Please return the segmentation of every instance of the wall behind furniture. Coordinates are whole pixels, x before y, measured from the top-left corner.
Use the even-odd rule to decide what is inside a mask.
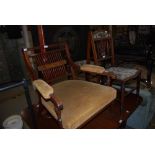
[[[4,53],[4,46],[3,41],[4,43],[3,39],[4,41],[4,35],[3,37],[1,33],[0,36],[0,84],[3,83],[9,82],[11,79],[11,78],[10,74],[8,70],[8,66],[5,54]]]
[[[0,32],[0,84],[2,84],[7,82],[20,81],[24,76],[22,64],[21,49],[22,48],[24,47],[24,41],[21,35],[20,37],[18,33],[18,37],[16,37],[17,32],[15,27],[14,26],[12,27],[10,25],[10,31],[8,34],[7,28],[4,32]],[[11,29],[11,27],[12,28],[12,32]]]
[[[87,25],[44,25],[43,27],[45,39],[45,44],[48,45],[54,42],[65,41],[67,42],[70,48],[71,55],[74,60],[81,60],[85,58],[87,45],[87,41],[89,26]],[[37,26],[31,26],[31,29],[34,46],[38,46],[39,44],[38,37]]]

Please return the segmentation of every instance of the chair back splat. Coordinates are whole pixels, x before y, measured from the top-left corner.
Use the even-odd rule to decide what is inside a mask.
[[[107,63],[107,61],[112,65],[116,64],[115,63],[113,42],[112,37],[111,38],[110,34],[105,34],[105,32],[104,31],[99,32],[95,31],[95,32],[90,31],[88,35],[88,39],[87,52],[87,63],[89,64],[91,60],[91,49],[92,47],[92,51],[94,64],[99,65],[106,63]]]
[[[41,78],[45,80],[46,82],[51,83],[56,80],[58,79],[65,78],[71,78],[71,77],[75,78],[75,74],[73,69],[72,68],[72,64],[73,64],[71,59],[68,47],[66,43],[59,43],[57,44],[53,44],[44,48],[46,48],[46,52],[42,53],[40,53],[40,48],[31,48],[24,50],[23,49],[23,54],[26,65],[28,70],[30,74],[31,79],[34,80],[38,78]]]

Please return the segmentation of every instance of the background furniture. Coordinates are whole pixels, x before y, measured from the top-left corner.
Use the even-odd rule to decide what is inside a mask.
[[[127,25],[123,26],[113,26],[113,31],[114,44],[116,56],[117,61],[124,66],[134,67],[138,67],[137,66],[142,70],[142,66],[144,68],[146,68],[146,73],[142,71],[142,77],[141,81],[145,83],[147,87],[150,87],[151,85],[151,79],[153,64],[154,60],[153,59],[152,47],[154,43],[154,37],[153,39],[154,29],[153,30],[152,26],[146,25],[148,26],[142,25],[132,25],[128,26]],[[130,36],[133,32],[135,36],[134,41],[131,40],[133,40]]]
[[[115,64],[115,57],[114,53],[113,40],[110,32],[101,30],[97,31],[93,31],[95,32],[90,31],[88,35],[88,39],[87,58],[87,62],[89,65],[91,60],[94,61],[94,64],[103,66],[105,67],[107,72],[112,73],[115,75],[115,76],[116,77],[111,79],[111,84],[115,82],[116,83],[120,85],[120,94],[121,112],[123,109],[124,99],[126,95],[134,91],[135,90],[136,90],[136,94],[139,95],[140,82],[140,78],[141,74],[139,70],[135,69],[132,69],[114,66]],[[129,82],[134,81],[132,80],[136,80],[136,87],[133,88],[126,94],[125,85]],[[92,50],[92,54],[91,52]]]

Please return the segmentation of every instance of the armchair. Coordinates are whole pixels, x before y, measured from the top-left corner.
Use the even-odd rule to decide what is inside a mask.
[[[33,85],[39,96],[39,106],[41,109],[41,111],[45,108],[52,118],[53,117],[58,128],[80,128],[93,119],[101,112],[112,103],[112,102],[116,97],[116,91],[114,88],[82,80],[78,80],[76,75],[76,71],[80,69],[79,67],[75,65],[71,58],[68,47],[66,43],[61,43],[57,44],[54,44],[48,47],[44,53],[38,53],[34,50],[39,50],[38,48],[32,49],[23,50],[23,54],[25,62],[31,76],[32,82],[33,80]],[[102,76],[103,68],[100,68],[100,76]],[[28,50],[34,52],[28,55]],[[31,62],[29,58],[32,58],[33,66]],[[98,74],[98,72],[95,73]]]

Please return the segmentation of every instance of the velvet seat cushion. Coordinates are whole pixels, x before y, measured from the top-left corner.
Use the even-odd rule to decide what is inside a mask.
[[[64,107],[61,114],[62,116],[62,120],[63,128],[77,128],[79,127],[90,118],[95,114],[99,112],[116,98],[116,90],[113,88],[85,81],[79,80],[67,80],[51,86],[54,88],[54,94],[60,98],[62,102]],[[55,114],[53,103],[49,101],[47,103],[43,98],[42,101],[43,104],[56,120],[57,119],[56,112]]]

